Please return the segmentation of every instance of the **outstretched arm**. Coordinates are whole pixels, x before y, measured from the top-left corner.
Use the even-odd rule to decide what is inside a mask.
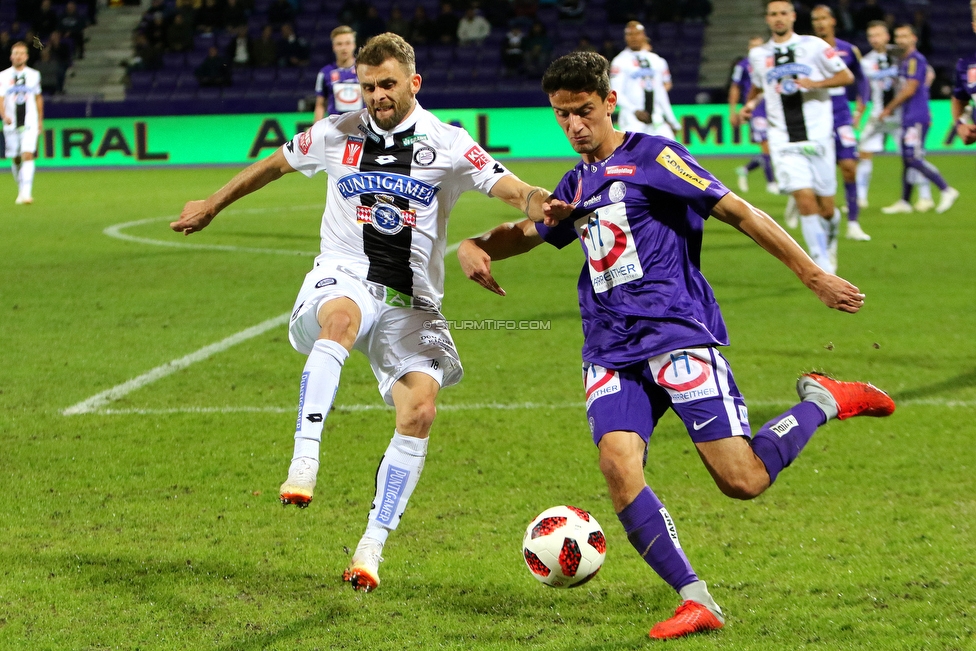
[[[494,293],[504,296],[505,292],[497,283],[491,274],[491,261],[503,259],[524,253],[541,244],[543,240],[538,234],[535,224],[532,220],[527,219],[515,224],[503,224],[484,235],[462,241],[457,252],[459,261],[466,276]]]
[[[864,296],[857,287],[845,280],[818,267],[790,235],[768,215],[740,198],[730,191],[716,205],[711,214],[720,220],[731,225],[750,237],[765,250],[789,267],[807,288],[813,291],[824,304],[831,308],[854,314],[863,306]]]
[[[280,147],[274,154],[249,166],[234,177],[222,188],[207,199],[187,202],[178,220],[170,224],[171,229],[186,235],[202,230],[214,219],[219,212],[240,198],[257,190],[287,173],[296,171],[287,161]]]

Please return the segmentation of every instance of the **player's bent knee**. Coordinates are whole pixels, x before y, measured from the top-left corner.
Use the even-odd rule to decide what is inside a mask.
[[[716,478],[716,482],[721,491],[730,498],[742,500],[750,500],[762,494],[770,486],[768,474],[763,470],[759,472],[741,472],[729,477]]]
[[[428,434],[436,416],[436,406],[433,399],[424,399],[404,406],[398,409],[397,416],[397,429],[402,435],[424,437]]]

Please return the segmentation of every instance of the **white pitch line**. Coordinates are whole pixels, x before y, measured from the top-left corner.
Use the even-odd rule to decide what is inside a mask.
[[[144,408],[129,408],[125,409],[99,408],[84,412],[97,415],[167,415],[190,414],[224,414],[247,413],[293,414],[296,410],[296,406],[286,407],[225,406],[221,407]],[[509,411],[520,410],[545,410],[584,409],[584,404],[581,400],[576,402],[552,403],[490,403],[446,404],[437,406],[438,412],[472,411],[488,409]],[[927,399],[911,399],[897,402],[898,408],[922,406],[930,406],[942,408],[976,408],[976,401]],[[393,407],[383,404],[352,404],[350,405],[337,405],[333,408],[338,412],[351,413],[373,411],[392,411]],[[787,409],[796,403],[788,401],[748,401],[750,407]]]
[[[62,411],[62,415],[69,416],[98,412],[103,413],[140,413],[140,411],[116,410],[99,410],[105,405],[147,385],[190,365],[259,335],[279,325],[286,324],[291,316],[288,312],[246,329],[185,356],[162,365],[124,383],[97,394]],[[175,246],[256,252],[286,253],[295,254],[300,253],[274,250],[246,249],[235,247],[222,247],[206,245],[195,245],[177,244],[131,237],[118,233],[112,236],[139,242],[170,246]],[[141,224],[169,218],[154,218],[127,223],[129,225]],[[378,406],[360,405],[346,410],[363,410],[382,407]],[[460,242],[446,247],[445,254],[455,252],[460,244]],[[127,224],[121,224],[105,230],[107,235],[109,230],[123,227]],[[251,408],[244,408],[240,411],[256,411]],[[150,410],[142,413],[155,413]]]
[[[62,414],[67,416],[90,413],[109,403],[122,397],[129,393],[149,384],[240,343],[260,335],[273,328],[287,323],[291,312],[287,312],[230,336],[218,342],[202,348],[190,354],[157,367],[124,383],[97,394],[64,410]]]

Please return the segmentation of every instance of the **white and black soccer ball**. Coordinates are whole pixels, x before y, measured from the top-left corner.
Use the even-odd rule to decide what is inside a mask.
[[[542,583],[551,587],[564,588],[579,586],[593,578],[604,563],[606,548],[606,541],[603,530],[593,516],[583,509],[565,505],[550,508],[542,512],[528,525],[523,540],[523,557],[532,575]]]

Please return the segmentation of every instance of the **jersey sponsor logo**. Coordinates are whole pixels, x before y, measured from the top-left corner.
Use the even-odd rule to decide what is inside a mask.
[[[799,426],[797,419],[791,414],[782,419],[770,427],[770,430],[774,432],[777,436],[781,438],[794,428]]]
[[[479,146],[475,145],[468,150],[463,156],[476,167],[479,171],[484,169],[492,160],[490,156]]]
[[[331,82],[338,82],[340,79],[340,75],[339,71],[336,69],[330,72],[330,78]]]
[[[676,176],[703,191],[711,185],[711,181],[702,178],[695,174],[684,160],[669,147],[667,145],[657,157],[655,161]]]
[[[372,141],[376,143],[382,143],[382,137],[377,134],[367,127],[361,124],[357,125],[357,129]]]
[[[378,203],[372,206],[356,206],[357,223],[371,223],[379,231],[386,234],[395,234],[399,232],[405,227],[416,227],[416,210],[401,210],[389,203]]]
[[[356,136],[347,136],[343,157],[341,161],[342,165],[357,167],[359,166],[363,150],[364,139]]]
[[[613,203],[583,217],[574,222],[576,229],[588,258],[588,268],[595,293],[606,292],[611,288],[643,277],[643,271],[626,212],[626,205],[622,203]]]
[[[300,134],[298,140],[298,145],[300,150],[303,155],[307,155],[310,148],[312,144],[312,137],[309,129]]]
[[[587,200],[582,204],[585,209],[601,201],[603,196],[598,194],[591,198]]]
[[[829,59],[834,57],[838,55],[838,51],[831,47],[828,47],[824,52],[824,56]],[[850,54],[846,52],[842,54]]]
[[[425,134],[415,134],[403,138],[402,142],[404,146],[409,146],[415,143],[420,142],[425,142],[429,137]]]
[[[768,84],[775,86],[779,93],[785,95],[791,95],[801,91],[793,77],[800,76],[805,77],[809,77],[812,71],[810,66],[796,62],[777,65],[766,73],[766,79]]]
[[[413,201],[425,207],[429,207],[433,202],[440,188],[411,177],[391,172],[358,172],[341,177],[336,183],[339,190],[344,198],[349,199],[363,194],[386,193]]]
[[[380,165],[387,165],[396,162],[397,160],[396,156],[392,155],[382,155],[375,157],[374,161]]]
[[[436,159],[436,152],[432,147],[424,146],[416,150],[413,157],[415,163],[420,166],[430,166]]]
[[[626,186],[623,182],[617,181],[609,187],[608,197],[611,202],[616,203],[621,201],[625,197],[627,190]]]
[[[325,278],[320,280],[315,284],[315,288],[321,288],[334,285],[338,282],[335,278]]]
[[[586,400],[586,408],[588,409],[595,400],[602,397],[621,392],[621,385],[618,373],[596,365],[591,365],[587,368],[584,368],[584,380]]]
[[[310,373],[306,371],[302,375],[300,385],[300,396],[298,408],[298,413],[296,427],[296,432],[300,432],[302,427],[302,416],[308,383],[308,380]]]
[[[611,165],[606,167],[604,172],[604,176],[633,176],[636,172],[636,166],[632,165]]]

